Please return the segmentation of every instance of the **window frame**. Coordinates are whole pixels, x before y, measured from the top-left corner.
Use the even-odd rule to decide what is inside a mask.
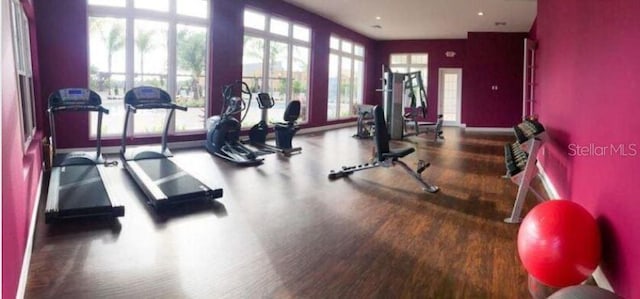
[[[31,144],[37,130],[35,110],[35,96],[33,82],[33,75],[31,51],[30,31],[29,20],[20,1],[16,0],[11,0],[9,9],[14,60],[14,65],[16,80],[16,87],[19,104],[18,106],[19,112],[20,131],[22,144],[23,153],[25,153]]]
[[[253,13],[265,16],[265,29],[261,30],[251,27],[245,26],[243,21],[243,39],[249,37],[264,40],[263,57],[270,57],[269,53],[271,42],[283,43],[287,45],[288,54],[287,61],[287,96],[285,99],[285,105],[287,105],[292,101],[293,89],[293,49],[295,46],[300,47],[304,47],[308,49],[306,77],[307,77],[307,100],[304,120],[298,123],[305,124],[309,122],[309,109],[311,101],[310,92],[310,88],[312,80],[311,73],[312,41],[313,32],[311,26],[279,15],[268,13],[254,7],[246,6],[243,10],[243,16],[247,11]],[[271,32],[271,19],[273,18],[284,21],[289,23],[288,35],[286,36]],[[263,59],[262,66],[262,81],[261,92],[267,92],[269,89],[269,71],[271,63],[270,59]],[[294,26],[302,27],[309,30],[308,42],[301,40],[294,37]],[[242,124],[243,129],[249,128],[255,124]]]
[[[428,82],[429,70],[429,52],[411,52],[409,53],[391,53],[389,56],[389,68],[393,70],[393,68],[403,68],[407,69],[407,72],[411,72],[411,68],[415,68],[426,69],[423,77],[423,86],[426,94],[428,89],[427,86]],[[411,60],[414,55],[423,55],[427,58],[425,63],[415,63]],[[399,63],[393,64],[393,56],[406,56],[406,63]]]
[[[337,82],[337,86],[338,90],[336,102],[336,114],[332,117],[328,114],[329,104],[328,106],[329,98],[327,98],[327,121],[334,121],[348,119],[356,117],[358,115],[354,112],[346,116],[341,116],[340,105],[342,78],[342,62],[343,58],[347,58],[351,60],[350,73],[350,83],[352,87],[350,93],[350,106],[364,103],[364,85],[366,49],[363,45],[355,41],[341,37],[335,34],[330,34],[329,51],[329,64],[331,55],[336,55],[338,58],[338,63],[337,67],[338,71]],[[362,65],[360,81],[360,91],[356,92],[355,70],[356,60],[360,62]],[[338,41],[337,48],[332,48],[331,43],[332,38]],[[344,51],[344,43],[349,44],[350,52]],[[355,95],[360,93],[361,97],[360,102],[356,102]],[[356,49],[361,48],[362,55],[358,55]],[[331,77],[330,73],[327,81]]]
[[[207,18],[177,14],[177,0],[166,0],[169,2],[168,11],[159,11],[141,8],[135,8],[135,0],[125,0],[125,6],[107,6],[91,4],[87,0],[87,21],[91,18],[116,18],[125,20],[125,42],[124,46],[125,56],[125,76],[124,89],[129,90],[135,86],[135,30],[134,25],[136,20],[153,21],[166,23],[168,27],[167,34],[167,91],[175,102],[177,91],[177,79],[178,75],[177,58],[177,29],[179,25],[199,27],[206,29],[206,37],[205,68],[204,75],[205,79],[204,90],[204,107],[205,118],[202,123],[201,129],[180,131],[176,130],[176,116],[171,119],[168,135],[175,136],[193,135],[205,132],[206,119],[210,106],[210,69],[211,63],[210,59],[211,49],[211,11],[212,1],[208,0]],[[135,133],[135,117],[127,129],[127,135],[135,138],[156,137],[161,135],[163,131],[152,133]],[[102,139],[117,139],[121,137],[122,131],[115,134],[102,134]],[[89,128],[89,140],[96,140],[95,132]],[[91,55],[88,55],[88,62],[87,66],[90,80]],[[89,29],[89,22],[87,22],[87,38],[90,34]],[[89,37],[86,43],[90,53]]]

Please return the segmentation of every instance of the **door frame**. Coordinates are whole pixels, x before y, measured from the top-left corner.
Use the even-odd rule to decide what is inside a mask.
[[[462,126],[461,118],[462,86],[462,68],[439,68],[438,71],[438,114],[443,114],[444,98],[444,82],[443,78],[445,74],[450,73],[448,74],[454,73],[458,75],[457,90],[458,90],[457,97],[457,107],[456,109],[457,121],[445,121],[444,124],[446,126]]]

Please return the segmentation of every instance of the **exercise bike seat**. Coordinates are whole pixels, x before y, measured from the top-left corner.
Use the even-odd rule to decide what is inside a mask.
[[[301,107],[301,103],[297,100],[293,100],[287,105],[283,115],[284,122],[275,122],[276,128],[286,128],[294,126],[300,115]]]

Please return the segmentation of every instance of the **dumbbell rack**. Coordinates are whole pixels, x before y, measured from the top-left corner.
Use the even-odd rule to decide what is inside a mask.
[[[530,186],[532,179],[539,173],[536,165],[538,152],[544,143],[548,140],[548,136],[542,125],[538,122],[534,120],[526,120],[513,128],[517,139],[515,143],[505,145],[505,162],[507,170],[505,177],[510,178],[512,182],[518,185],[518,190],[512,211],[510,217],[503,219],[507,223],[520,223],[522,209],[528,192],[531,191],[540,201],[544,201],[544,198]]]

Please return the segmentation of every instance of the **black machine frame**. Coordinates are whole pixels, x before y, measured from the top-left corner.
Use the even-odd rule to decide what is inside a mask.
[[[245,82],[237,81],[232,84],[226,85],[223,89],[222,95],[224,103],[220,115],[213,116],[207,119],[207,128],[205,146],[208,152],[220,158],[239,166],[257,166],[262,164],[264,159],[258,156],[266,153],[253,150],[242,144],[240,140],[241,123],[246,116],[251,104],[252,94],[248,85]],[[239,121],[235,116],[241,113],[246,111]],[[248,96],[247,102],[242,98],[242,94]],[[234,96],[238,94],[241,96]]]
[[[398,149],[390,149],[389,142],[390,139],[385,120],[383,107],[379,106],[374,106],[374,112],[375,130],[374,139],[376,150],[375,156],[371,162],[353,166],[343,166],[341,170],[331,170],[328,176],[329,180],[333,180],[348,176],[356,172],[381,167],[392,167],[398,165],[418,183],[419,183],[425,192],[433,193],[438,192],[440,188],[423,180],[421,176],[424,171],[431,165],[423,160],[418,160],[418,165],[415,171],[410,168],[407,164],[400,159],[414,152],[415,148],[411,147]]]
[[[127,108],[121,143],[120,154],[125,168],[139,187],[147,197],[147,203],[157,209],[194,200],[214,200],[223,196],[222,188],[211,188],[179,167],[172,159],[173,155],[168,148],[167,141],[169,128],[176,109],[186,112],[187,108],[175,104],[168,93],[156,87],[142,86],[129,90],[125,95],[125,103]],[[127,151],[127,134],[129,119],[140,109],[167,109],[167,113],[160,147],[141,147]]]
[[[421,72],[399,73],[392,72],[390,68],[383,65],[382,70],[383,74],[382,83],[383,100],[386,114],[387,125],[391,139],[400,140],[406,137],[415,136],[433,131],[434,135],[434,141],[440,139],[444,139],[442,128],[444,123],[442,114],[438,115],[437,121],[433,122],[419,121],[420,117],[424,118],[427,114],[427,96],[424,87]],[[407,96],[409,101],[409,112],[405,113],[405,103]],[[414,129],[409,132],[409,128]]]
[[[119,217],[124,216],[124,207],[117,201],[114,191],[114,186],[106,172],[105,166],[118,164],[105,162],[101,152],[101,131],[103,114],[108,114],[109,110],[103,107],[100,96],[92,90],[81,88],[65,88],[53,92],[48,99],[48,112],[51,131],[50,143],[54,153],[57,149],[55,118],[55,114],[61,112],[98,112],[96,139],[96,153],[80,151],[54,155],[50,176],[45,213],[45,223],[51,223],[55,221],[65,219],[98,216]]]
[[[274,99],[267,93],[258,93],[257,100],[258,106],[261,110],[261,120],[249,130],[249,139],[242,142],[247,143],[257,148],[261,151],[267,154],[274,153],[280,153],[286,156],[301,152],[302,147],[292,147],[292,140],[299,128],[296,123],[300,115],[301,103],[297,100],[290,101],[286,107],[283,116],[283,122],[278,122],[274,123],[275,141],[276,145],[267,144],[266,141],[269,128],[267,121],[267,111],[276,105]]]

